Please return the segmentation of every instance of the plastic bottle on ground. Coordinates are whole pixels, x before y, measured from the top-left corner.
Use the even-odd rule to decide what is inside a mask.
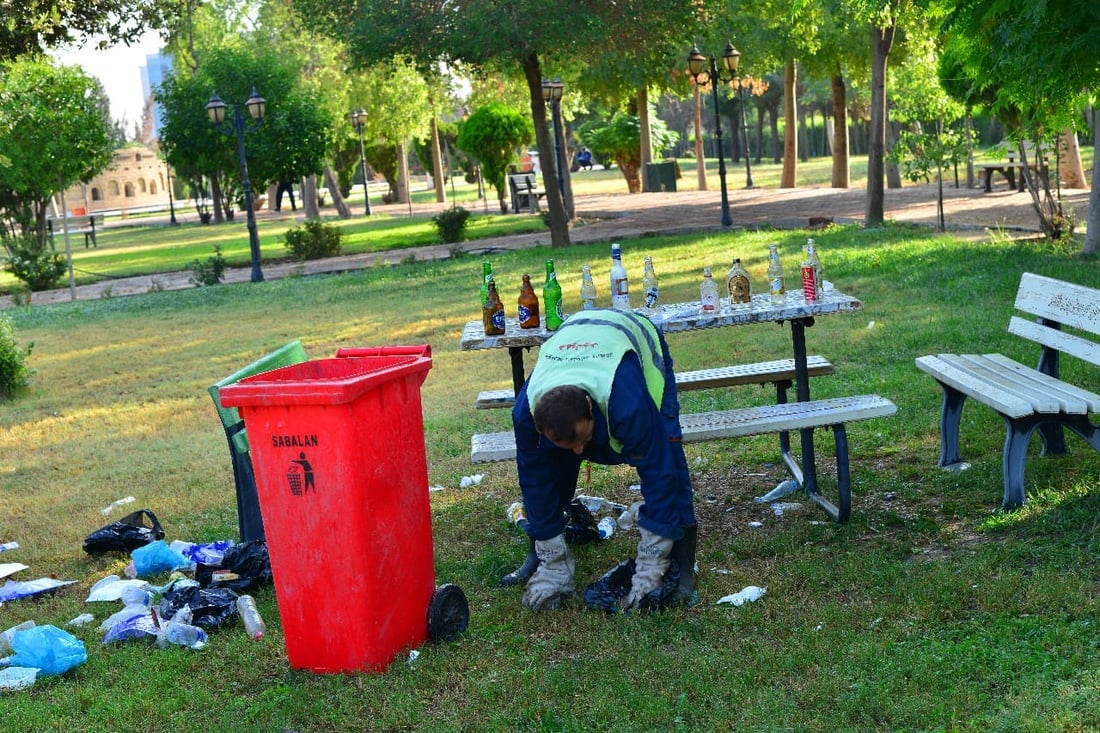
[[[249,595],[240,595],[236,602],[237,609],[240,615],[247,634],[254,640],[258,641],[263,638],[266,632],[266,626],[259,612],[253,597]]]
[[[190,624],[177,622],[173,620],[163,626],[162,633],[158,639],[158,645],[163,647],[169,644],[173,644],[197,650],[205,647],[207,640],[207,633],[201,628]]]
[[[600,539],[604,540],[608,539],[614,535],[616,526],[615,520],[610,517],[604,517],[599,521],[597,526],[599,533]]]

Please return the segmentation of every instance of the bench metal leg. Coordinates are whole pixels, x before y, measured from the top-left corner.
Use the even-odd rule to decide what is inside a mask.
[[[838,492],[837,504],[833,504],[830,500],[824,497],[816,486],[811,491],[807,486],[807,493],[810,499],[821,508],[835,521],[839,523],[847,522],[850,517],[851,509],[849,455],[845,424],[832,425],[836,453]],[[812,430],[803,432],[810,432],[812,441]]]
[[[944,395],[940,424],[941,442],[941,457],[938,466],[945,467],[960,467],[964,465],[959,448],[959,430],[962,410],[967,395],[939,381],[943,389]]]
[[[1047,428],[1057,427],[1060,437],[1062,426],[1067,427],[1080,436],[1096,450],[1100,452],[1100,426],[1093,425],[1085,415],[1034,415],[1021,418],[1005,418],[1006,426],[1006,437],[1004,446],[1003,467],[1004,492],[1002,506],[1006,509],[1020,508],[1026,501],[1026,493],[1024,487],[1024,472],[1027,455],[1027,448],[1032,433],[1038,428],[1044,441],[1043,455],[1065,454],[1064,440],[1061,453],[1054,453],[1046,443],[1045,432]]]

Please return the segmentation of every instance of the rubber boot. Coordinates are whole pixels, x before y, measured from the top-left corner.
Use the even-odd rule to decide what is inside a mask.
[[[539,559],[535,551],[535,542],[532,538],[529,542],[529,550],[524,562],[519,568],[504,576],[501,581],[501,585],[506,587],[526,582],[533,574],[537,568],[539,563]]]
[[[684,537],[674,543],[671,553],[671,559],[675,560],[679,568],[680,577],[678,587],[669,598],[668,605],[672,606],[682,604],[690,606],[698,602],[694,573],[696,557],[697,533],[697,525],[692,525],[684,528]]]

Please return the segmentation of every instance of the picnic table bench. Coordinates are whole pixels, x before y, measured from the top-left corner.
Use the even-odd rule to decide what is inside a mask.
[[[100,213],[80,214],[70,214],[65,217],[47,216],[47,228],[52,247],[55,232],[64,232],[64,222],[68,222],[70,234],[84,234],[85,248],[92,247],[97,247],[96,233],[98,227],[102,227],[104,223],[104,214]]]
[[[1067,453],[1063,428],[1069,428],[1100,452],[1100,426],[1092,423],[1089,416],[1100,411],[1100,395],[1060,379],[1060,355],[1064,353],[1100,367],[1100,344],[1088,339],[1088,334],[1100,335],[1100,291],[1028,272],[1022,275],[1014,308],[1035,317],[1034,321],[1012,315],[1008,332],[1041,345],[1037,368],[1031,368],[1000,354],[942,354],[917,357],[915,365],[938,381],[944,393],[940,424],[941,440],[940,466],[960,470],[970,467],[959,451],[959,432],[962,408],[968,396],[994,409],[1007,423],[1003,454],[1003,506],[1009,509],[1021,506],[1026,502],[1023,479],[1028,443],[1033,432],[1038,428],[1043,444],[1042,455],[1061,455]],[[1063,331],[1064,326],[1088,333],[1080,335]]]
[[[539,188],[536,175],[532,173],[508,174],[508,181],[511,194],[511,204],[513,213],[519,213],[522,209],[531,213],[536,213],[540,210],[539,201],[546,193],[544,189]]]
[[[756,296],[749,307],[726,308],[714,315],[701,314],[697,304],[675,304],[661,307],[651,318],[665,333],[757,323],[786,322],[791,326],[794,357],[787,359],[712,368],[676,374],[679,391],[744,384],[776,383],[776,404],[698,413],[680,413],[683,441],[689,442],[778,433],[783,463],[810,498],[836,522],[846,522],[850,516],[850,481],[846,423],[894,414],[897,408],[891,401],[874,394],[810,400],[809,376],[834,373],[834,367],[824,357],[806,355],[804,331],[821,315],[859,310],[863,305],[856,299],[830,289],[820,301],[807,303],[799,293],[789,293],[785,304],[772,304],[767,296]],[[514,319],[509,319],[504,336],[485,337],[480,321],[467,323],[461,342],[463,350],[507,348],[512,356],[514,386],[523,384],[522,349],[538,345],[552,334],[543,329],[524,331],[514,327]],[[834,437],[837,485],[836,504],[822,495],[817,482],[813,433],[818,428],[830,428]],[[471,463],[515,460],[516,450],[513,431],[475,434],[471,439]],[[503,407],[514,402],[514,391],[501,390],[479,394],[479,407]],[[789,432],[798,431],[801,443],[801,461],[792,454]],[[787,402],[787,390],[794,383],[797,401]]]
[[[1022,192],[1025,186],[1023,171],[1025,164],[1017,159],[1018,153],[1016,149],[1007,150],[1007,160],[976,164],[986,193],[992,192],[993,173],[998,173],[1005,179],[1011,189]],[[1026,165],[1028,169],[1040,176],[1045,186],[1047,181],[1047,162],[1044,155],[1041,160],[1031,157]],[[1024,143],[1025,152],[1037,155],[1034,144],[1029,142]],[[1018,179],[1016,171],[1021,172]]]

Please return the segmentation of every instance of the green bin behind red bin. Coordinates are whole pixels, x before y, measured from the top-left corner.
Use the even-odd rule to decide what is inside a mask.
[[[417,647],[428,638],[427,613],[435,588],[428,482],[420,388],[431,367],[430,346],[341,348],[335,357],[309,361],[276,369],[221,388],[221,403],[239,408],[251,440],[257,487],[290,667],[324,673],[382,671],[402,650]]]

